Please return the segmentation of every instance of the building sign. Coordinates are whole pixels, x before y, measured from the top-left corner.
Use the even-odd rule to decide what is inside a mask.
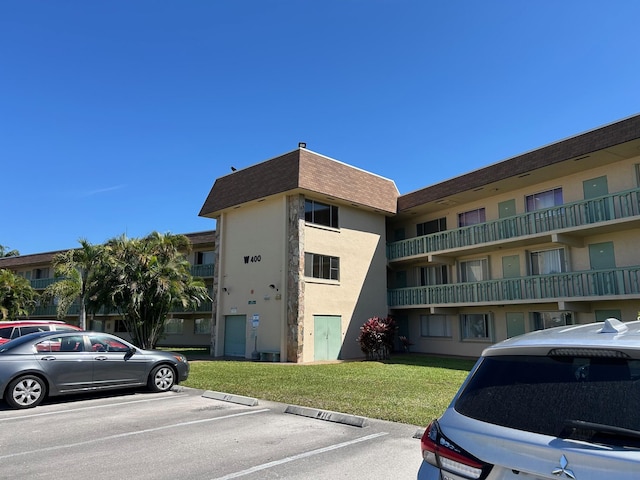
[[[260,262],[261,260],[261,255],[254,255],[252,256],[245,256],[243,257],[244,261],[245,264],[256,263]]]

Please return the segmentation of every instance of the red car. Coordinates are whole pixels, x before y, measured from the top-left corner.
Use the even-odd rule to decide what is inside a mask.
[[[6,321],[0,322],[0,345],[6,343],[11,340],[30,333],[46,331],[74,331],[81,330],[79,327],[55,320],[22,320],[18,321]]]

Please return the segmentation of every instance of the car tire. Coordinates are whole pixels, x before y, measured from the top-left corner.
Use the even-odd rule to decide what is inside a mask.
[[[20,409],[33,408],[40,404],[44,399],[46,395],[46,384],[41,378],[33,375],[25,375],[10,382],[4,396],[5,402],[12,408]]]
[[[173,368],[168,365],[161,365],[156,367],[152,370],[148,380],[148,387],[151,391],[158,392],[162,392],[169,391],[175,384],[176,374]]]

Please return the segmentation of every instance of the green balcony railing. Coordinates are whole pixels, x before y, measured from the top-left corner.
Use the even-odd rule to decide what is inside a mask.
[[[209,312],[209,314],[212,310],[212,302],[202,302],[199,307],[198,307],[194,309],[177,308],[172,310],[173,313],[182,313],[199,312],[197,313],[204,312]]]
[[[484,243],[507,240],[516,237],[538,234],[618,219],[640,216],[640,189],[635,189],[586,200],[583,200],[474,225],[389,243],[387,245],[387,258],[391,261],[413,256],[466,247]]]
[[[60,278],[51,277],[49,278],[31,279],[30,282],[31,287],[37,290],[41,290],[46,288],[48,286],[62,279]]]
[[[617,296],[640,295],[640,266],[602,270],[595,270],[531,276],[475,282],[392,289],[388,290],[388,302],[390,307],[460,306],[476,303],[497,303],[537,301],[553,301],[577,299],[591,299],[604,296]]]
[[[208,277],[213,277],[214,264],[202,264],[200,265],[192,265],[190,270],[192,276],[197,277],[203,278]],[[43,290],[48,286],[62,279],[62,277],[49,277],[51,278],[31,279],[30,282],[31,287],[37,290]]]
[[[199,265],[191,265],[191,275],[195,277],[202,277],[200,278],[209,277],[213,277],[214,268],[214,264],[203,264]]]

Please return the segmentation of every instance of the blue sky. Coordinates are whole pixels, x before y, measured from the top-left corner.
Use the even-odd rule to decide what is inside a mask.
[[[394,180],[404,194],[640,112],[640,43],[637,32],[640,4],[637,0],[444,1],[410,0],[204,0],[197,1],[137,0],[5,0],[0,3],[0,181],[3,203],[0,224],[0,244],[27,254],[78,247],[80,237],[97,244],[122,234],[137,238],[155,230],[180,234],[215,229],[215,222],[197,216],[215,178],[292,150],[303,140],[311,150]]]

